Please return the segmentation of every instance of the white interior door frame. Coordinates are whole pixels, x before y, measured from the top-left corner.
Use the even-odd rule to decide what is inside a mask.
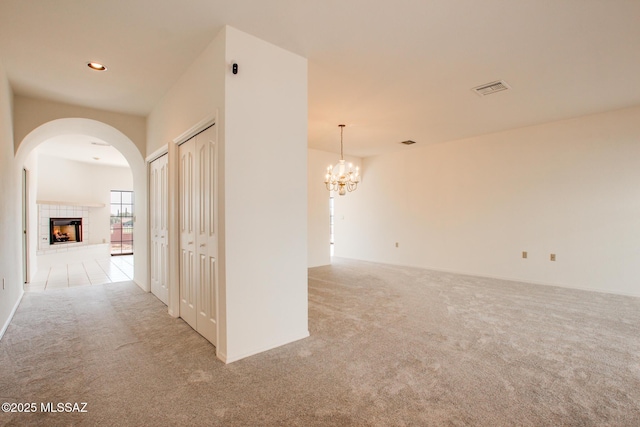
[[[169,283],[168,311],[171,316],[176,317],[180,317],[180,308],[179,259],[180,255],[179,246],[180,237],[179,230],[179,197],[178,186],[179,176],[178,172],[179,168],[179,145],[183,143],[207,128],[217,123],[218,112],[216,111],[199,121],[174,139],[168,146],[168,166],[169,170],[168,179],[169,227],[168,239],[169,251],[168,280]]]
[[[148,258],[148,277],[150,278],[151,292],[164,303],[168,305],[168,269],[168,236],[167,232],[168,220],[168,181],[167,177],[168,163],[168,147],[164,146],[146,159],[148,172],[148,232],[149,239]]]
[[[23,283],[30,283],[30,273],[29,268],[30,264],[29,249],[29,219],[30,213],[29,204],[30,194],[29,190],[30,180],[30,176],[29,171],[25,168],[23,168],[22,173],[22,234],[23,268]]]

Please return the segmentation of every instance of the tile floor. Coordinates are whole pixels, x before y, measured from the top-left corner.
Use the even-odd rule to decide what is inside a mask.
[[[25,284],[25,291],[40,291],[78,286],[104,284],[132,280],[133,278],[133,255],[126,255],[75,263],[57,265],[47,269],[38,270],[38,271],[29,284]]]

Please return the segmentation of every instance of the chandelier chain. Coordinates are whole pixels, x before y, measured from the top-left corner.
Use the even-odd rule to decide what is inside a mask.
[[[343,131],[345,126],[346,125],[342,124],[340,125],[339,125],[341,129],[341,160],[344,160],[343,151]]]

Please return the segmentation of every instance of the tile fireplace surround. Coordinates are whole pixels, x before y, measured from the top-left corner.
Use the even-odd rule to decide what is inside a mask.
[[[83,206],[59,205],[51,204],[38,204],[38,213],[39,235],[37,255],[41,255],[64,252],[88,245],[90,225],[89,220],[89,206]],[[50,218],[82,218],[82,242],[59,243],[54,245],[50,245]]]

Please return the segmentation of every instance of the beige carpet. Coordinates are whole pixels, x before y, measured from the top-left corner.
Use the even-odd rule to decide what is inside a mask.
[[[226,366],[215,358],[213,347],[180,320],[169,318],[162,303],[130,282],[27,293],[0,344],[0,402],[87,402],[86,413],[56,413],[0,414],[0,425],[75,425],[354,426],[640,426],[640,299],[337,259],[333,266],[309,270],[310,338]]]

